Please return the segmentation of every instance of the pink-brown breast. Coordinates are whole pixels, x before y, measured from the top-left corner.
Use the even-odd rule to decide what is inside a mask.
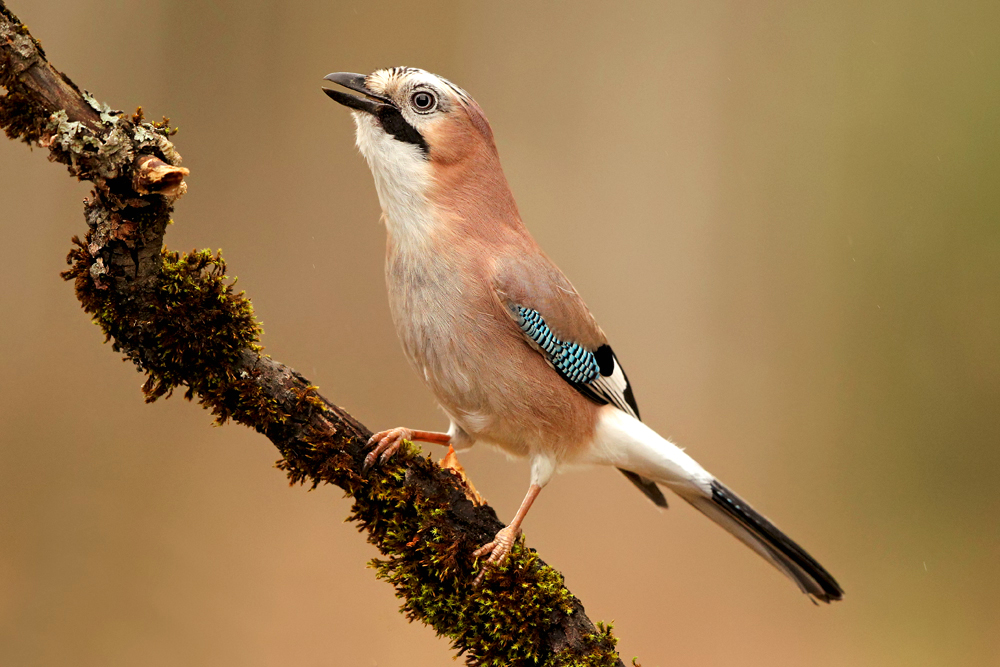
[[[541,251],[523,225],[500,163],[489,126],[477,105],[468,102],[463,113],[452,114],[428,132],[433,187],[428,194],[435,225],[417,240],[388,237],[386,274],[391,310],[405,353],[449,416],[474,438],[489,442],[515,455],[529,455],[534,449],[551,453],[561,460],[569,460],[591,445],[599,407],[568,384],[526,340],[507,307],[512,302],[538,309],[557,334],[593,349],[606,341],[573,286]]]

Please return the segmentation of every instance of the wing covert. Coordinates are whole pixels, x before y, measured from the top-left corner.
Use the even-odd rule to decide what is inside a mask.
[[[542,353],[546,360],[561,377],[581,393],[600,404],[611,404],[634,417],[639,418],[637,405],[627,378],[609,345],[605,343],[593,352],[574,342],[562,340],[555,335],[538,311],[516,304],[512,309],[515,319],[529,342]]]

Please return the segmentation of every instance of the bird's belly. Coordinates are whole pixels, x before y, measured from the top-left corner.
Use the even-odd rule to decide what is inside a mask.
[[[478,327],[474,317],[463,313],[462,303],[438,284],[407,286],[403,298],[390,298],[393,320],[406,357],[449,416],[470,435],[480,438],[491,431],[497,421],[490,407],[489,364],[482,358],[481,347],[490,337],[480,322]]]
[[[452,420],[474,440],[492,444],[515,456],[527,456],[540,451],[564,459],[574,458],[582,447],[590,446],[597,407],[562,380],[528,344],[493,294],[489,281],[468,278],[469,272],[451,271],[445,267],[394,263],[391,257],[386,269],[391,314],[406,357]]]

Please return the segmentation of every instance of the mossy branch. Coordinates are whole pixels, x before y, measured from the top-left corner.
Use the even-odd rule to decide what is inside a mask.
[[[0,124],[9,137],[48,149],[50,159],[67,165],[71,175],[95,185],[83,208],[88,227],[84,241],[75,237],[64,278],[73,281],[79,301],[114,347],[148,377],[142,388],[149,402],[183,388],[185,397],[208,408],[220,423],[231,419],[262,433],[276,445],[291,483],[338,485],[354,500],[351,516],[383,556],[372,563],[377,576],[394,585],[405,615],[430,625],[474,665],[621,665],[609,627],[589,621],[581,604],[563,585],[563,577],[520,543],[505,566],[488,573],[481,589],[471,585],[480,564],[470,554],[503,527],[491,508],[470,503],[461,479],[409,447],[369,477],[360,474],[369,430],[318,393],[305,377],[261,353],[259,328],[246,295],[235,292],[220,254],[206,250],[180,254],[163,249],[163,240],[175,200],[185,192],[184,169],[173,146],[168,121],[147,123],[140,110],[130,116],[101,104],[49,64],[39,43],[0,1]]]

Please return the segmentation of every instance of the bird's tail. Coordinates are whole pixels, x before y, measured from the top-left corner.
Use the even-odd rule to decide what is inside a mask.
[[[812,557],[801,547],[734,493],[714,478],[710,484],[711,497],[681,493],[681,497],[763,557],[794,581],[802,591],[816,599],[828,603],[842,598],[843,592],[836,580]]]
[[[604,410],[598,431],[599,445],[611,463],[663,484],[752,549],[795,582],[803,592],[820,601],[829,602],[842,599],[843,591],[837,582],[818,562],[767,519],[710,474],[682,450],[660,436],[639,421],[620,411]]]

